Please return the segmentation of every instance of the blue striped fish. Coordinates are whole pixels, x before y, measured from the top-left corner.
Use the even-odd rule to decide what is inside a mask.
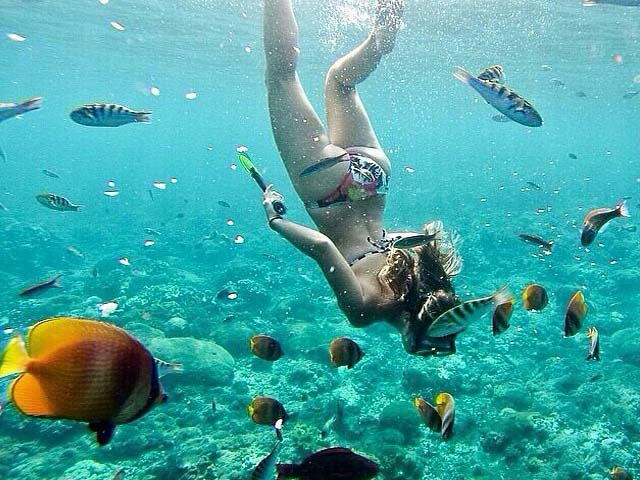
[[[131,123],[150,123],[149,115],[151,115],[151,111],[136,111],[124,106],[116,104],[98,103],[94,104],[85,104],[73,110],[70,114],[70,118],[76,123],[87,126],[102,127],[116,127]]]
[[[495,79],[493,80],[483,79],[472,75],[462,67],[458,67],[453,74],[456,78],[475,89],[487,102],[501,113],[516,122],[529,127],[537,127],[541,126],[543,122],[541,116],[531,104],[521,96],[496,80],[497,76],[496,72],[488,73],[488,70],[496,68],[491,66],[480,74]]]
[[[440,338],[459,333],[466,329],[467,325],[486,314],[489,307],[493,305],[497,307],[506,303],[513,303],[515,299],[511,292],[506,287],[502,287],[491,295],[466,301],[446,311],[434,320],[427,330],[427,335],[430,337]]]

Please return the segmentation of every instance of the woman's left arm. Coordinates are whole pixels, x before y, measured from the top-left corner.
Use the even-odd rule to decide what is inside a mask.
[[[365,304],[362,285],[347,262],[333,242],[325,235],[318,231],[285,219],[273,210],[273,201],[282,201],[282,196],[269,188],[265,191],[263,203],[267,216],[270,228],[278,233],[300,251],[317,262],[334,293],[340,307],[347,316],[352,324],[359,326],[366,324],[363,313]]]

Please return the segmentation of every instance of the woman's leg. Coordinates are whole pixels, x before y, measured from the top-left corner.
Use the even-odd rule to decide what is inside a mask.
[[[377,149],[381,148],[362,102],[356,90],[356,85],[365,80],[377,67],[383,55],[390,53],[394,46],[397,31],[400,25],[404,6],[404,0],[377,0],[377,10],[375,24],[372,32],[364,42],[334,63],[329,70],[325,82],[325,98],[329,135],[331,142],[344,148],[355,146],[369,147]]]
[[[264,23],[264,41],[266,60],[266,83],[268,94],[268,102],[273,135],[283,161],[296,190],[303,201],[313,201],[322,198],[339,184],[346,170],[346,165],[328,169],[321,174],[300,178],[300,172],[320,159],[337,157],[343,154],[344,150],[331,144],[320,120],[309,101],[299,80],[296,70],[299,51],[297,42],[298,30],[290,0],[265,0]]]

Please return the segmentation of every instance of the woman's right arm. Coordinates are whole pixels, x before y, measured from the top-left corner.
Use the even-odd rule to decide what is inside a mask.
[[[317,262],[334,293],[340,307],[354,326],[363,326],[369,323],[364,314],[365,305],[362,285],[345,259],[332,241],[325,235],[318,231],[283,218],[274,211],[272,204],[274,200],[281,200],[282,198],[278,193],[268,189],[264,194],[263,204],[265,208],[270,228],[278,233],[300,251]]]

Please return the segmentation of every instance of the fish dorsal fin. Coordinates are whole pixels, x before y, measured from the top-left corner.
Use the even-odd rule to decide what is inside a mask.
[[[27,350],[32,358],[37,358],[60,348],[86,338],[110,339],[116,342],[129,342],[132,338],[126,331],[112,324],[88,319],[69,317],[52,317],[41,321],[29,328],[27,336]]]
[[[343,447],[330,447],[323,450],[316,452],[312,456],[316,458],[324,456],[331,456],[337,454],[344,454],[351,455],[354,453],[351,449]]]
[[[480,72],[477,76],[477,78],[484,81],[500,83],[501,85],[504,81],[504,68],[500,65],[493,65],[486,68]]]

